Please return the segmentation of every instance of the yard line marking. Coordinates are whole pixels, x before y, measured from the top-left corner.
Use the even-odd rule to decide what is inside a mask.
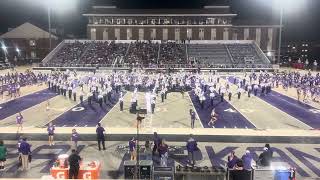
[[[118,106],[119,102],[119,98],[118,97],[117,103],[113,105],[113,107],[107,112],[109,113],[105,113],[107,114],[98,122],[101,123],[106,116],[111,112],[112,112],[114,108]],[[125,96],[126,95],[130,93],[126,93],[124,94],[123,95],[123,99]],[[119,95],[119,97],[120,97],[120,96]],[[112,104],[111,105],[112,107]]]
[[[196,113],[197,118],[199,121],[202,127],[203,129],[204,127],[202,123],[202,121],[201,121],[196,109],[195,108],[190,96],[188,92],[187,95],[189,99],[191,104],[192,104],[194,112]],[[192,91],[191,92],[192,94]]]

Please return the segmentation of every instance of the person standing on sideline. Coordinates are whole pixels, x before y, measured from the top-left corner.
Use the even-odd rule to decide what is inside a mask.
[[[77,150],[77,147],[79,139],[79,135],[76,131],[76,129],[72,129],[71,141],[73,146],[73,149]]]
[[[157,132],[154,132],[154,139],[153,137],[154,144],[152,152],[152,155],[156,155],[155,154],[158,150],[159,145],[161,144],[161,139],[158,135]]]
[[[236,156],[234,151],[232,151],[228,157],[227,160],[228,160],[227,165],[227,166],[229,169],[233,169],[236,165],[236,164],[238,161],[239,160],[237,156]]]
[[[193,130],[194,126],[194,123],[196,118],[196,114],[195,114],[194,110],[190,109],[189,113],[190,111],[191,123],[191,127]]]
[[[0,141],[0,171],[4,170],[5,168],[4,169],[4,164],[6,160],[7,153],[7,149],[4,145],[4,143],[1,139]]]
[[[186,146],[188,153],[189,163],[193,166],[195,165],[194,154],[194,152],[198,150],[197,143],[193,137],[192,136],[191,134],[187,142]]]
[[[123,99],[122,94],[121,92],[119,100],[120,110],[122,113],[123,109]]]
[[[130,157],[131,155],[130,160],[136,160],[136,152],[137,154],[136,149],[136,141],[134,137],[129,141],[129,145]]]
[[[79,173],[81,157],[78,155],[76,150],[74,149],[72,149],[72,153],[69,157],[68,160],[70,168],[69,169],[69,179],[78,179],[78,173]]]
[[[23,125],[23,117],[21,113],[22,112],[19,112],[16,117],[17,128],[17,132],[18,134],[21,130],[22,132],[23,127],[22,123]]]
[[[244,166],[243,166],[245,170],[251,170],[252,168],[252,164],[253,158],[249,150],[246,150],[245,154],[243,155],[241,159],[242,159],[243,163]]]
[[[53,124],[51,123],[53,122],[50,122],[47,128],[48,135],[49,139],[48,142],[49,140],[49,146],[55,145],[54,144],[54,134],[55,128]]]
[[[19,146],[19,149],[18,150],[21,155],[22,165],[22,170],[27,170],[29,167],[29,156],[31,153],[31,145],[27,142],[27,138],[22,138],[22,140]]]
[[[96,130],[98,145],[99,151],[101,151],[101,143],[104,151],[105,149],[106,151],[105,144],[105,136],[104,132],[105,134],[105,130],[102,126],[101,128],[101,123],[98,123],[97,126]]]
[[[154,114],[155,108],[155,104],[156,102],[155,98],[152,98],[151,102],[151,106],[152,114]]]

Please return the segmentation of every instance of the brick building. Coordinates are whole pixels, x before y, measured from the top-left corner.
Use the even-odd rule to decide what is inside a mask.
[[[254,40],[267,55],[273,60],[278,48],[278,43],[279,25],[261,24],[254,25],[240,24],[234,20],[238,15],[231,12],[230,6],[206,6],[201,9],[121,9],[114,6],[93,6],[90,12],[82,15],[88,18],[87,31],[88,39],[95,40],[175,40],[179,41],[184,40]]]

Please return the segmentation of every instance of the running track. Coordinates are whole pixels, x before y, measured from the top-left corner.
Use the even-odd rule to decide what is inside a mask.
[[[257,96],[261,99],[273,106],[290,115],[304,123],[315,129],[319,129],[320,127],[320,109],[315,108],[307,104],[300,102],[297,100],[274,91],[271,91],[271,93],[267,95],[263,96]],[[233,83],[233,77],[229,77],[229,81]]]
[[[107,105],[103,103],[103,107],[101,108],[97,102],[93,101],[91,106],[88,105],[88,100],[84,101],[83,105],[79,104],[74,107],[68,111],[58,117],[54,120],[51,122],[55,125],[59,127],[92,127],[96,126],[109,111],[116,105],[118,101],[119,95],[114,93],[112,102],[107,101]]]
[[[216,94],[216,99],[214,100],[214,104],[215,105],[211,106],[209,98],[209,92],[207,91],[206,95],[206,99],[204,107],[202,110],[200,105],[197,101],[194,91],[190,91],[189,94],[195,108],[202,123],[204,128],[210,128],[212,127],[208,126],[208,122],[210,121],[210,117],[212,109],[215,108],[215,110],[218,115],[217,121],[215,122],[214,127],[217,128],[254,128],[256,127],[245,118],[245,117],[229,104],[225,98],[224,102],[220,102],[220,96]]]
[[[45,89],[22,97],[12,100],[2,104],[0,104],[0,120],[2,120],[19,112],[29,108],[43,102],[48,100],[56,96],[57,96],[57,94],[52,92],[48,89]]]

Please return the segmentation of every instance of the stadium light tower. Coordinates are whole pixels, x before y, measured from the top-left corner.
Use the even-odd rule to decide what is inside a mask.
[[[51,3],[50,2],[52,1],[49,0],[48,3],[48,19],[49,33],[49,53],[51,51],[52,47],[51,32]]]
[[[53,9],[59,11],[67,11],[75,7],[76,1],[77,0],[45,0],[46,4],[48,13],[48,19],[49,37],[49,47],[51,52],[52,47],[52,43],[51,36],[52,36],[51,29],[51,13]]]
[[[283,20],[284,10],[288,11],[297,12],[297,10],[301,9],[304,4],[306,3],[305,0],[273,0],[273,3],[274,7],[279,9],[280,13],[280,27],[278,47],[278,63],[280,63],[281,57],[281,50],[282,38],[282,34]]]

